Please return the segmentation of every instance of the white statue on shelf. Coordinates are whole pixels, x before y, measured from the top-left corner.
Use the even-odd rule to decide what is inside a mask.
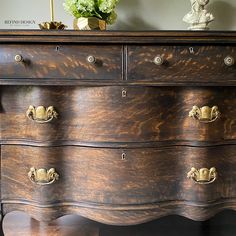
[[[209,14],[205,8],[205,7],[209,2],[211,0],[190,0],[191,2],[192,8],[190,12],[186,15],[184,16],[183,21],[190,24],[189,30],[209,30],[208,25],[208,24],[214,20],[214,16],[210,13]]]

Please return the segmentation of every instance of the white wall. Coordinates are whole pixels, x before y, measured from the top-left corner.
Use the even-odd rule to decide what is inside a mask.
[[[113,26],[109,26],[108,29],[115,30],[182,30],[187,29],[187,25],[182,20],[183,16],[190,10],[190,0],[121,0],[117,8],[118,18],[117,22]],[[37,24],[41,22],[50,20],[49,9],[49,0],[0,0],[0,29],[11,29],[22,28],[27,29],[34,28],[38,28]],[[213,30],[236,30],[236,0],[211,0],[208,8],[210,12],[212,12],[216,19],[210,26]],[[55,18],[57,21],[61,21],[72,28],[73,17],[64,12],[63,5],[62,7],[63,0],[55,0]],[[35,20],[36,24],[25,24],[13,25],[4,23],[7,20]]]

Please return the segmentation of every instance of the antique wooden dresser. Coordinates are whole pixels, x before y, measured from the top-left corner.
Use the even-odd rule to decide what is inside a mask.
[[[176,214],[195,220],[206,220],[224,209],[236,209],[236,87],[236,32],[185,32],[181,31],[143,32],[21,31],[0,31],[0,134],[1,156],[1,216],[16,210],[23,211],[39,221],[49,221],[67,214],[77,214],[102,223],[117,225],[129,225],[143,223],[164,216]]]

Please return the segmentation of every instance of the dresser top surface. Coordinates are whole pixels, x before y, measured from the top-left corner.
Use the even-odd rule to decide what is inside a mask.
[[[62,42],[69,43],[124,43],[128,44],[131,43],[195,43],[193,42],[202,43],[236,43],[236,31],[107,31],[77,31],[73,30],[57,31],[52,30],[48,31],[36,30],[0,30],[0,43],[7,42],[54,42],[58,43]]]

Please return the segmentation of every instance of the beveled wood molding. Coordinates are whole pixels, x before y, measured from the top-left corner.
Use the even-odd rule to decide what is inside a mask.
[[[72,30],[58,31],[25,30],[0,30],[0,42],[39,42],[62,43],[97,43],[101,44],[108,43],[124,43],[128,44],[133,43],[188,43],[193,42],[197,40],[198,44],[205,43],[221,43],[230,42],[232,44],[236,43],[236,31],[195,31],[197,32],[191,31],[95,31],[76,31]]]

